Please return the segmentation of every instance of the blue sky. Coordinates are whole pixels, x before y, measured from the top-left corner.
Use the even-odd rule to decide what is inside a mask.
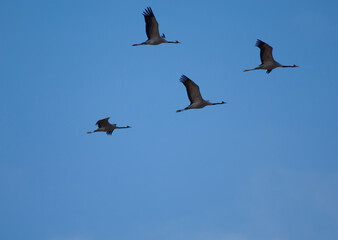
[[[259,240],[338,239],[338,162],[338,104],[337,89],[338,21],[336,1],[165,1],[11,1],[0,2],[0,63],[1,77],[0,100],[2,133],[0,139],[0,239],[71,240],[145,239],[150,240]],[[228,104],[175,113],[189,104],[184,87],[178,80],[183,73],[200,85],[203,97],[212,101],[227,100]],[[182,44],[164,44],[157,46],[130,46],[146,40],[144,19],[141,12],[150,5],[160,25],[160,31],[165,33],[168,40],[180,40]],[[289,69],[275,69],[268,75],[263,71],[241,72],[260,64],[259,49],[253,45],[258,38],[274,47],[274,58],[284,65],[297,64],[301,68]],[[111,137],[101,133],[86,135],[87,131],[95,129],[95,121],[109,116],[111,122],[120,125],[131,125],[132,129],[116,130]]]

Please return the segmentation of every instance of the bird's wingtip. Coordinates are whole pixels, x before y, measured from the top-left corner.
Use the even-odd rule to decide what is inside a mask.
[[[143,16],[147,17],[145,16],[149,17],[154,16],[153,12],[150,6],[149,6],[144,10],[143,15]]]
[[[255,46],[259,47],[261,44],[265,44],[264,43],[262,40],[258,39],[257,40]]]
[[[182,74],[180,78],[180,82],[182,82],[182,83],[188,80],[189,80],[189,78],[183,74]]]

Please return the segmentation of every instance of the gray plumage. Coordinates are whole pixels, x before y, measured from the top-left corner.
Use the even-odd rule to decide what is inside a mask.
[[[248,69],[244,70],[244,72],[249,71],[262,69],[263,70],[267,70],[266,73],[269,73],[274,69],[278,67],[284,67],[282,68],[292,67],[290,68],[299,67],[294,64],[292,65],[282,65],[276,61],[274,59],[272,53],[273,48],[271,46],[264,42],[258,39],[256,43],[256,46],[260,48],[260,57],[262,64],[257,67],[252,69]]]
[[[106,132],[107,135],[112,135],[112,132],[116,129],[132,128],[129,126],[119,127],[118,128],[116,124],[110,124],[108,120],[109,120],[109,117],[102,119],[98,121],[97,122],[96,124],[98,127],[99,128],[91,132],[87,132],[88,134],[96,132]]]
[[[134,44],[131,46],[146,45],[157,45],[163,43],[181,43],[178,41],[167,41],[164,34],[161,35],[163,36],[160,36],[159,31],[159,25],[155,17],[151,8],[149,7],[147,7],[143,13],[144,18],[146,23],[146,32],[148,39],[147,41],[138,44]]]
[[[175,112],[179,112],[190,109],[199,109],[209,105],[214,105],[223,104],[227,103],[223,101],[216,103],[211,103],[208,101],[203,99],[200,92],[199,88],[200,87],[196,84],[190,79],[184,75],[182,75],[180,79],[180,80],[184,85],[186,88],[187,94],[190,101],[190,105],[187,107],[183,109],[178,110]]]

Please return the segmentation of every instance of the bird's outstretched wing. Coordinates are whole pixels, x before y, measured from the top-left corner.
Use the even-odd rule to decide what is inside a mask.
[[[200,92],[199,88],[200,87],[196,84],[190,79],[184,75],[182,75],[180,79],[181,82],[185,85],[189,99],[191,103],[196,102],[202,101],[203,99]]]
[[[146,25],[146,32],[148,39],[154,38],[158,38],[160,37],[159,32],[159,25],[155,17],[151,8],[149,7],[148,7],[144,10],[143,15],[145,19]]]
[[[264,42],[258,39],[257,38],[256,46],[260,48],[260,56],[262,64],[264,64],[264,62],[268,62],[269,61],[273,62],[274,60],[272,53],[273,48],[271,46]]]
[[[99,120],[100,121],[97,121],[96,125],[100,128],[105,128],[110,126],[110,123],[108,122],[109,118],[108,116],[107,118]]]

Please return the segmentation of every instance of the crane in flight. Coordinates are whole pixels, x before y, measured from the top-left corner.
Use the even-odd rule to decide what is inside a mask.
[[[157,45],[163,43],[181,43],[178,41],[167,41],[164,34],[161,35],[163,36],[160,36],[159,31],[159,25],[155,17],[151,8],[149,7],[147,7],[143,13],[144,19],[145,17],[146,27],[146,32],[148,39],[147,41],[138,44],[134,44],[131,46],[146,45]]]
[[[282,65],[276,61],[274,59],[272,53],[273,48],[269,45],[266,43],[258,39],[257,38],[256,46],[260,48],[260,56],[262,64],[257,67],[252,69],[248,69],[244,70],[244,72],[261,69],[263,70],[267,70],[266,73],[268,74],[274,69],[278,67],[289,68],[299,67],[294,64],[292,65]]]
[[[184,85],[186,88],[188,97],[190,101],[190,105],[187,107],[183,109],[178,110],[175,112],[179,112],[190,109],[197,109],[204,108],[205,106],[212,105],[225,104],[227,103],[223,101],[216,103],[212,103],[207,100],[204,100],[201,95],[199,88],[200,87],[196,84],[190,79],[184,75],[182,75],[180,79],[180,80]]]
[[[107,135],[112,135],[112,132],[116,129],[132,128],[129,126],[119,127],[115,124],[110,124],[108,120],[109,120],[109,117],[102,119],[98,121],[97,121],[96,125],[98,126],[98,129],[95,130],[90,132],[86,132],[89,134],[96,132],[106,132]]]

